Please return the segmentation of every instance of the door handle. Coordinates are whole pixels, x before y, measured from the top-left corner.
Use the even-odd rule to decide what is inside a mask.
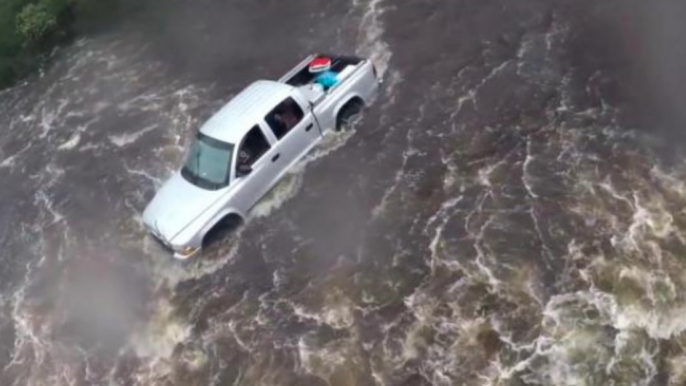
[[[306,132],[309,132],[313,127],[313,123],[310,123],[305,129]]]
[[[280,157],[280,153],[275,155],[272,158],[272,162],[276,162]]]

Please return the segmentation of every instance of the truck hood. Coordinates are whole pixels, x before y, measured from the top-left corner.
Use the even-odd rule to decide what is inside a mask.
[[[187,226],[214,203],[223,194],[223,190],[216,191],[206,190],[195,186],[187,181],[177,172],[164,184],[144,211],[143,220],[146,226],[160,237],[169,242],[175,237]]]

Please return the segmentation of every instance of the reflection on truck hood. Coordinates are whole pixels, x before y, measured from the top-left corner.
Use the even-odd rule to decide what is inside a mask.
[[[166,240],[170,241],[205,210],[214,203],[223,191],[212,191],[199,188],[186,181],[179,173],[175,173],[161,188],[146,209],[143,215],[143,220],[147,227],[153,230]]]

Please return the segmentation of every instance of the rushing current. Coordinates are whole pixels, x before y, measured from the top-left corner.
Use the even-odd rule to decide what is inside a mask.
[[[683,385],[686,381],[686,107],[685,5],[675,1],[594,0],[221,0],[176,1],[158,4],[111,29],[56,50],[44,72],[0,94],[0,386],[263,385],[500,385]],[[373,59],[385,79],[380,95],[354,127],[334,136],[300,163],[253,211],[247,224],[190,262],[178,263],[146,235],[139,218],[148,201],[181,161],[190,139],[203,121],[254,79],[276,79],[310,52],[354,53]]]

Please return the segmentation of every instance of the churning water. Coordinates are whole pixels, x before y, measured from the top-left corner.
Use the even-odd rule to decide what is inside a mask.
[[[686,380],[686,165],[683,158],[684,51],[679,47],[685,7],[660,0],[646,5],[637,1],[303,0],[292,2],[227,0],[223,3],[204,1],[170,3],[156,15],[134,20],[109,33],[79,41],[56,52],[51,66],[39,77],[0,93],[0,385],[683,385]],[[355,128],[329,138],[258,205],[246,227],[227,237],[197,260],[180,265],[149,240],[140,224],[140,213],[167,176],[178,166],[188,142],[203,120],[252,80],[277,77],[311,51],[355,53],[372,58],[386,79],[381,94]]]

